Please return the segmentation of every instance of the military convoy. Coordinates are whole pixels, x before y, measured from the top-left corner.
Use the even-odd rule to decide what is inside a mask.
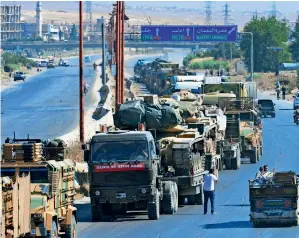
[[[5,226],[2,230],[2,237],[18,237],[23,235],[38,237],[57,237],[61,235],[72,238],[76,237],[77,210],[73,205],[75,193],[75,165],[73,161],[68,159],[63,158],[64,147],[55,147],[43,144],[41,140],[37,139],[15,139],[11,140],[8,138],[3,146],[3,156],[1,165],[2,189],[4,186],[6,192],[2,194],[2,205],[5,209],[2,212]],[[12,184],[18,184],[18,186],[12,186]],[[57,144],[53,142],[52,145]]]

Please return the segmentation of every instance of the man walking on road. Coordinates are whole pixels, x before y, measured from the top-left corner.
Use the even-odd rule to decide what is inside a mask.
[[[211,208],[211,213],[214,214],[215,212],[214,204],[215,196],[215,183],[217,183],[218,179],[214,174],[214,169],[210,169],[209,172],[209,174],[205,175],[204,180],[203,191],[204,189],[204,214],[207,214],[207,209],[208,201],[210,198]]]

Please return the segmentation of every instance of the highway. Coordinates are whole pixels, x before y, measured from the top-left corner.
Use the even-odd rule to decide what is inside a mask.
[[[175,215],[161,215],[159,221],[152,221],[148,220],[146,213],[132,213],[125,217],[112,222],[96,223],[91,222],[90,209],[90,204],[82,202],[77,205],[79,218],[78,233],[80,238],[94,237],[99,236],[105,238],[127,237],[134,238],[146,237],[155,238],[189,237],[228,238],[243,238],[262,237],[266,238],[279,237],[299,237],[299,227],[276,228],[253,228],[249,220],[249,211],[248,180],[253,178],[261,165],[267,164],[270,170],[274,169],[284,171],[292,169],[298,172],[299,164],[297,147],[299,139],[299,127],[293,124],[292,110],[280,111],[279,108],[291,108],[293,104],[283,101],[275,101],[277,111],[277,115],[275,119],[269,118],[263,120],[263,130],[264,154],[260,162],[256,164],[242,164],[241,169],[236,171],[222,171],[219,176],[219,182],[216,186],[216,214],[212,215],[209,213],[203,216],[203,206],[187,206],[181,207]]]
[[[79,68],[71,67],[57,67],[54,69],[49,69],[39,74],[33,76],[24,82],[20,81],[12,87],[2,90],[2,104],[1,138],[2,142],[5,138],[13,136],[13,130],[18,138],[25,137],[29,134],[31,138],[37,138],[50,139],[62,135],[71,131],[78,125],[79,119]],[[95,78],[96,71],[93,70],[92,63],[86,63],[84,70],[84,79],[90,86],[90,91],[94,90]],[[92,93],[89,92],[85,98],[85,110],[96,103]],[[69,63],[78,65],[78,59],[69,59]],[[97,56],[92,56],[92,62],[101,57]]]
[[[24,82],[20,81],[13,85],[13,87],[5,89],[1,93],[2,101],[1,140],[3,141],[8,137],[12,137],[15,130],[17,138],[26,137],[28,133],[31,138],[35,138],[50,139],[64,135],[74,130],[79,124],[79,67],[57,67],[54,69],[45,70],[40,74],[33,76]],[[92,56],[92,63],[84,63],[84,79],[90,86],[89,92],[85,97],[85,111],[92,107],[95,107],[97,103],[93,92],[99,90],[95,86],[96,71],[93,70],[92,64],[95,60],[100,58],[100,56]],[[139,56],[126,60],[126,72],[132,74],[134,65]],[[169,53],[170,58],[175,62],[182,61],[185,51],[178,51],[173,53]],[[68,61],[70,65],[78,65],[78,58],[73,58]],[[156,57],[144,57],[143,58],[153,59]]]

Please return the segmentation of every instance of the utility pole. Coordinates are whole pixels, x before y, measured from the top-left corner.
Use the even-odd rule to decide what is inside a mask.
[[[212,17],[211,3],[210,1],[206,1],[205,4],[205,25],[211,25],[211,15]]]
[[[103,17],[102,28],[101,26],[102,34],[102,81],[104,86],[106,83],[106,75],[105,68],[106,64],[105,59],[105,28],[104,19]]]
[[[121,70],[120,68],[121,74],[121,83],[120,87],[121,91],[120,98],[121,103],[124,103],[125,99],[124,98],[124,40],[125,26],[124,21],[125,23],[124,10],[125,12],[124,5],[124,1],[121,1],[121,26],[122,24],[121,31],[121,50],[120,48],[121,54]]]
[[[120,34],[120,17],[119,19],[120,13],[120,5],[119,1],[117,1],[116,6],[116,31],[115,36],[116,34],[115,52],[115,58],[116,70],[116,74],[115,79],[116,79],[115,98],[115,109],[116,111],[120,100],[119,98],[120,94],[120,77],[119,72],[120,74],[119,65],[120,57],[119,52],[120,46],[119,48]]]
[[[84,82],[83,76],[84,78],[83,69],[83,6],[82,1],[79,1],[79,90],[80,98],[79,102],[80,106],[80,141],[83,145],[84,141],[84,95],[84,87],[83,80]]]

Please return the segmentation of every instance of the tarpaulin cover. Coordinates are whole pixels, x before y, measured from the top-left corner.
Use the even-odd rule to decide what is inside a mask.
[[[130,101],[123,103],[125,104],[120,105],[117,111],[114,115],[114,123],[116,127],[121,128],[137,128],[138,123],[144,123],[145,121],[147,129],[169,128],[174,127],[181,123],[182,119],[178,112],[170,106],[164,105],[157,104],[159,105],[147,104],[140,100],[136,100],[134,101]]]

